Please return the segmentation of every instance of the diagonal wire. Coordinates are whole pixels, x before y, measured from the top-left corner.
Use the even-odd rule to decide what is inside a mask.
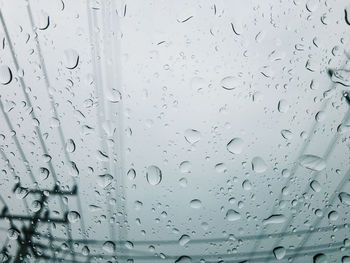
[[[0,11],[0,21],[4,30],[4,31],[9,47],[13,62],[17,71],[19,70],[19,66],[10,37],[8,31],[2,12],[1,8]],[[31,110],[30,114],[33,119],[37,119],[30,99],[26,91],[26,86],[24,82],[23,78],[19,78],[19,79],[24,96],[25,96],[26,102],[31,109],[32,107],[32,112]],[[42,134],[39,127],[35,125],[35,130],[40,142],[44,154],[48,154],[48,151],[42,136]],[[51,162],[49,162],[49,167],[52,174],[53,179],[56,185],[58,181],[57,178],[55,171]],[[61,195],[59,199],[61,208],[65,213],[66,214],[68,210],[67,206],[64,204]],[[66,227],[67,234],[70,240],[72,239],[70,227]],[[74,249],[71,243],[72,242],[69,242],[71,249]],[[37,181],[35,179],[33,176],[34,181],[33,183]],[[19,147],[20,145],[15,144]],[[75,260],[73,257],[73,261]]]
[[[328,146],[325,153],[323,157],[324,160],[327,161],[331,154],[340,136],[340,132],[336,132]],[[293,220],[293,216],[289,216],[282,229],[282,232],[286,231]],[[342,119],[341,123],[345,123],[349,121],[350,117],[350,107],[345,114],[343,119]],[[318,171],[314,171],[311,181],[315,180],[319,173]],[[303,192],[303,193],[307,193],[310,191],[310,187],[306,186]],[[303,204],[299,203],[298,203],[295,208],[297,211],[302,205]],[[277,246],[279,243],[281,238],[277,240],[276,240],[273,247]],[[309,234],[304,239],[307,241],[309,237],[308,238]],[[342,181],[346,182],[345,181],[346,176],[345,175]]]
[[[315,131],[318,127],[318,123],[315,119],[314,122],[310,130],[309,135],[306,141],[302,146],[299,152],[291,170],[291,175],[286,179],[284,184],[283,185],[284,187],[288,187],[299,166],[298,164],[299,158],[303,155],[307,148],[310,143]],[[251,256],[255,256],[254,255],[258,249],[259,245],[260,247],[261,241],[257,240],[251,250]],[[327,108],[330,101],[330,99],[326,99],[323,103],[321,107],[320,111],[325,111]],[[270,214],[271,215],[275,214],[276,210],[277,210],[275,206],[273,206],[273,208]],[[281,191],[278,198],[278,200],[282,200],[283,198],[283,194]],[[331,89],[334,89],[335,85],[334,83],[331,83]],[[265,228],[259,233],[261,234],[265,233]],[[346,61],[341,65],[345,65]],[[286,230],[285,226],[283,229]],[[268,225],[265,227],[268,228]],[[286,231],[281,231],[284,232]]]
[[[38,36],[34,37],[34,38],[41,66],[44,76],[46,90],[49,98],[51,108],[53,111],[55,119],[59,119],[59,115],[56,108],[55,103],[54,97],[50,93],[49,89],[51,86],[46,67],[46,64],[43,56],[41,50],[40,44],[38,38]],[[68,152],[65,146],[65,137],[61,125],[59,125],[58,128],[59,136],[62,147],[64,151],[65,158],[68,163],[72,163]],[[86,235],[86,230],[84,220],[83,211],[79,194],[77,193],[76,197],[77,205],[81,218],[80,223],[83,234]],[[29,16],[31,27],[34,33],[36,34],[36,27],[35,27],[31,8],[30,1],[28,1],[27,8],[27,12]],[[74,185],[77,185],[77,181],[73,176],[72,178]]]

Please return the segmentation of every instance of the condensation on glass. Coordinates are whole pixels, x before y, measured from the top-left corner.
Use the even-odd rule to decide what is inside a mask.
[[[2,0],[0,9],[0,262],[87,262],[156,262],[199,263],[248,262],[343,263],[350,262],[350,93],[350,5],[348,0],[186,1],[147,0],[143,1],[103,0]]]

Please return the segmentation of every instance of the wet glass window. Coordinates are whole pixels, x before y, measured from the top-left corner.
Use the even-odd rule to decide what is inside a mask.
[[[270,263],[274,262],[315,263],[350,263],[350,4],[348,0],[232,0],[193,1],[185,0],[2,0],[0,6],[0,262],[13,263],[71,262],[76,263]]]

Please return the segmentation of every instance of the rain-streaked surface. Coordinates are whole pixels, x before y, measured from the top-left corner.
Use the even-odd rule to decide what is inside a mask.
[[[147,0],[143,1],[99,0],[2,0],[0,6],[0,262],[92,262],[155,262],[202,263],[245,262],[350,263],[350,62],[350,4],[348,0],[187,1]]]

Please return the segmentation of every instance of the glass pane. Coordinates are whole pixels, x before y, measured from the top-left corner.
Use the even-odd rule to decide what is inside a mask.
[[[15,0],[1,2],[0,17],[0,161],[1,165],[0,194],[0,262],[175,262],[179,263],[210,262],[350,262],[349,241],[350,172],[349,168],[350,94],[350,3],[344,0],[190,1],[53,0]]]

